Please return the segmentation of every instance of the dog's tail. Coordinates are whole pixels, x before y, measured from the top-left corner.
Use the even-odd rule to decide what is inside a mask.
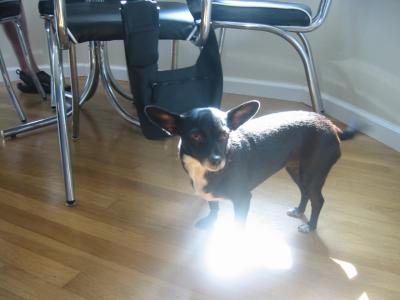
[[[341,141],[349,140],[353,138],[358,132],[359,131],[351,127],[347,127],[347,128],[340,132],[338,132],[338,135]]]
[[[359,126],[356,126],[358,125],[354,123],[349,125],[343,130],[336,126],[336,131],[340,140],[343,141],[352,139],[358,132],[359,134]]]

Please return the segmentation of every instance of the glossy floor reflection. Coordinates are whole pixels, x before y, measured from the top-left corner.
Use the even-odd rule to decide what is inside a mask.
[[[351,263],[341,260],[335,258],[331,258],[331,260],[338,264],[342,269],[345,273],[347,275],[348,279],[352,279],[356,277],[358,274],[358,272],[355,266]]]
[[[206,249],[205,260],[206,268],[211,274],[220,278],[236,278],[249,272],[262,269],[277,269],[282,270],[291,268],[293,262],[290,248],[279,231],[275,230],[267,225],[258,223],[249,223],[244,229],[233,222],[226,220],[218,221],[211,233]]]
[[[363,294],[357,299],[360,300],[369,300],[368,294],[365,292],[361,293]]]

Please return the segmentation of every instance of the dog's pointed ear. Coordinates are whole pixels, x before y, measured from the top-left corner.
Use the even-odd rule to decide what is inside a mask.
[[[180,116],[176,114],[170,112],[164,109],[157,106],[150,105],[145,107],[145,113],[148,118],[156,125],[165,131],[167,134],[172,135],[177,135],[179,134],[177,124],[180,118]]]
[[[257,112],[260,106],[260,105],[259,101],[255,100],[251,100],[231,109],[227,112],[227,124],[228,128],[232,130],[236,130],[239,127],[244,123],[252,118]]]

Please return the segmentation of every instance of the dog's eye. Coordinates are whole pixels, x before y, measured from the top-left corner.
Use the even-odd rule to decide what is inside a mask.
[[[191,140],[196,141],[194,142],[198,142],[202,141],[203,137],[201,133],[196,131],[197,132],[192,132],[190,136]]]

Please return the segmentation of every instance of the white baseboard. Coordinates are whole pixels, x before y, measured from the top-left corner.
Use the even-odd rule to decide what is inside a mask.
[[[19,68],[13,67],[7,67],[9,77],[11,81],[15,81],[19,79],[18,75],[16,74],[16,70]],[[4,77],[0,76],[0,81],[1,83],[4,82],[3,78]]]
[[[386,120],[351,104],[345,101],[334,97],[330,95],[322,94],[324,104],[326,113],[336,119],[347,124],[356,123],[362,132],[396,150],[400,152],[400,126]],[[256,80],[244,78],[232,77],[224,77],[224,91],[228,93],[247,95],[258,97],[281,99],[291,101],[300,101],[310,105],[308,88],[304,86],[277,82]],[[121,66],[111,66],[114,77],[118,80],[127,80],[127,73],[125,67]],[[83,75],[87,75],[90,67],[86,64],[78,64],[78,74]],[[18,80],[18,76],[15,72],[16,68],[9,68],[10,80]],[[42,65],[40,69],[49,72],[49,65]],[[69,77],[69,67],[65,66],[65,75]]]
[[[397,125],[382,118],[344,101],[328,95],[322,95],[326,113],[335,118],[347,124],[351,124],[356,123],[356,128],[359,128],[360,131],[394,149],[400,152],[400,126]]]
[[[279,99],[290,101],[302,102],[308,105],[311,105],[309,94],[307,88],[302,86],[280,82],[267,81],[225,76],[224,79],[224,92],[251,96],[268,98]]]
[[[340,121],[347,124],[355,124],[360,131],[396,150],[400,152],[400,126],[393,123],[342,100],[323,93],[322,98],[326,114],[327,114]],[[302,102],[309,105],[311,104],[308,88],[304,86],[277,82],[255,80],[243,78],[229,77],[224,77],[224,92],[260,97],[280,99],[292,101]]]
[[[111,66],[112,72],[115,79],[120,80],[127,81],[128,79],[128,75],[125,66],[115,65]],[[84,76],[88,74],[89,72],[89,64],[78,63],[77,68],[79,76]],[[16,73],[17,67],[8,67],[8,73],[11,81],[16,81],[20,79]],[[39,69],[44,71],[48,73],[50,73],[50,66],[48,65],[38,65]],[[67,79],[70,75],[70,69],[68,64],[64,64],[64,72]],[[0,76],[0,82],[3,82],[3,78],[4,77]]]

